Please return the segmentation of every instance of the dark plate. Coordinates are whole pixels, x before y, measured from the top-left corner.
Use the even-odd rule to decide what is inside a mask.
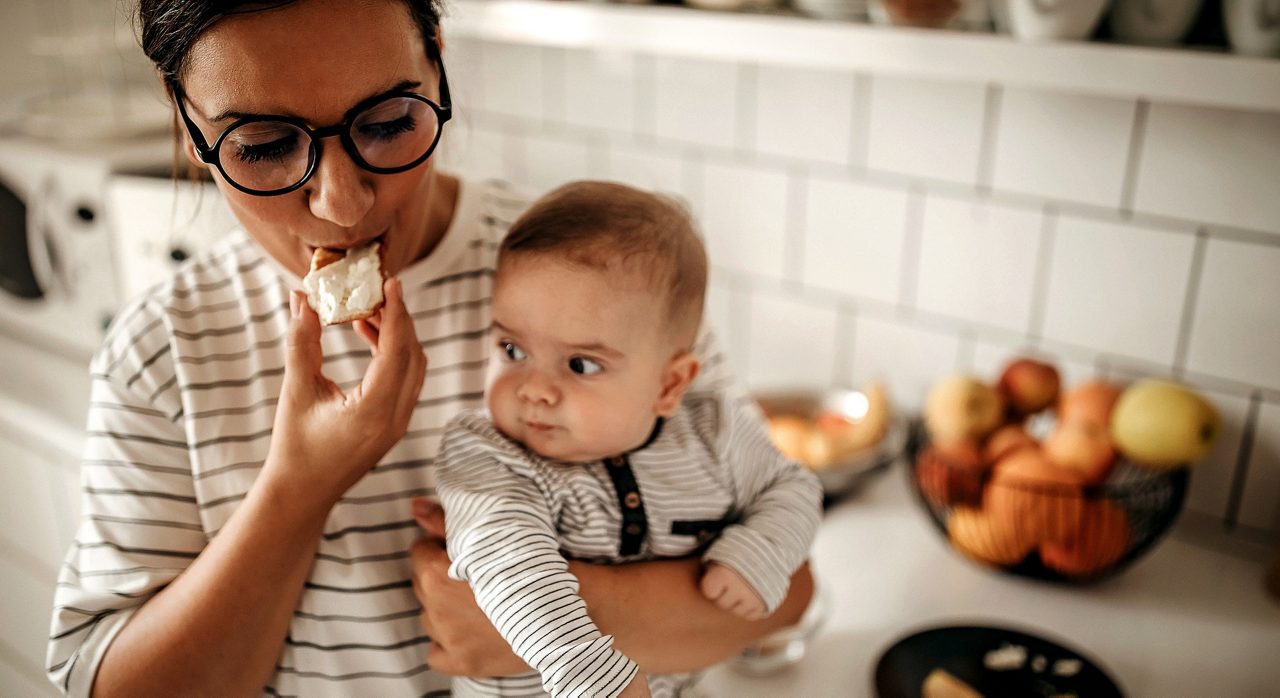
[[[1042,638],[1007,628],[976,626],[945,626],[917,632],[897,642],[884,652],[877,664],[874,679],[877,696],[881,698],[920,698],[923,681],[933,669],[941,668],[988,697],[1015,698],[1024,697],[1045,698],[1049,696],[1074,694],[1080,698],[1121,698],[1123,694],[1115,682],[1094,662],[1077,651]],[[999,649],[1005,644],[1026,647],[1026,661],[1021,668],[1000,671],[986,668],[984,661],[988,652]],[[1055,675],[1054,663],[1060,660],[1079,660],[1079,671],[1071,676]],[[1033,670],[1033,659],[1043,655],[1046,666],[1040,673]]]

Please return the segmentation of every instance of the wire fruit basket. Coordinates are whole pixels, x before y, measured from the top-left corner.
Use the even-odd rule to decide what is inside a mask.
[[[1187,467],[1154,472],[1121,458],[1100,484],[1082,484],[1052,475],[1052,470],[1034,469],[1037,452],[1033,449],[1022,450],[995,468],[970,468],[931,446],[922,423],[915,422],[910,429],[906,450],[909,479],[922,507],[951,546],[970,560],[1016,575],[1064,583],[1089,584],[1116,575],[1141,557],[1167,532],[1181,510],[1190,480]]]

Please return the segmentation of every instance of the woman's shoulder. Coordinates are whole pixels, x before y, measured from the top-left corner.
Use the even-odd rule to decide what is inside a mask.
[[[243,232],[237,231],[184,262],[165,280],[154,285],[122,306],[115,316],[93,363],[94,372],[101,375],[137,380],[139,372],[161,365],[174,338],[197,334],[216,324],[231,324],[248,321],[255,305],[277,304],[271,289],[279,286],[279,277],[264,255]]]

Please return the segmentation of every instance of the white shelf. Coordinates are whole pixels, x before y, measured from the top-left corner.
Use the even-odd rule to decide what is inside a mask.
[[[808,68],[860,71],[986,83],[1206,106],[1280,112],[1280,60],[1245,57],[1206,51],[1079,42],[1026,43],[996,34],[895,28],[785,16],[708,12],[668,6],[644,6],[539,0],[455,0],[444,20],[445,39],[454,36],[568,48],[602,48],[674,56]]]

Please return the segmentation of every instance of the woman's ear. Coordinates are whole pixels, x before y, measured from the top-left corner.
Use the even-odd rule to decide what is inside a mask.
[[[684,395],[700,371],[700,362],[690,351],[682,351],[669,360],[663,372],[661,391],[655,404],[654,412],[658,416],[669,417],[675,413]]]

